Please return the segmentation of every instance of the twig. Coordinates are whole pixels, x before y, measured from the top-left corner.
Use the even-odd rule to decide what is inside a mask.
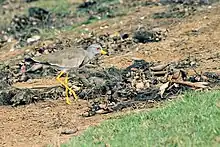
[[[209,84],[206,82],[197,82],[193,83],[188,81],[171,81],[174,83],[180,84],[195,88],[207,88],[206,84],[207,85]]]

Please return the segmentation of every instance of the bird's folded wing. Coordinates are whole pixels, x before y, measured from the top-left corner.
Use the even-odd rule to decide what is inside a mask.
[[[81,49],[76,50],[72,49],[64,49],[50,54],[44,55],[42,55],[38,57],[33,58],[34,61],[39,63],[46,64],[54,65],[58,66],[67,67],[77,67],[81,65],[84,60],[86,56],[86,54],[85,50]]]

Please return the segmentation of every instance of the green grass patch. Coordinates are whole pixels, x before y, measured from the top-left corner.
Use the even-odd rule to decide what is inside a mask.
[[[128,9],[129,8],[124,8],[124,6],[120,4],[119,0],[97,0],[96,3],[84,8],[78,8],[77,12],[77,16],[79,17],[86,16],[90,15],[87,13],[91,12],[95,15],[100,17],[100,19],[102,19],[113,18],[113,17],[125,15]],[[91,19],[90,17],[89,19]]]
[[[220,142],[216,140],[220,137],[220,111],[219,107],[220,99],[220,92],[214,91],[215,92],[200,93],[190,92],[185,94],[184,98],[180,100],[176,100],[172,102],[167,102],[167,105],[157,109],[147,112],[141,112],[136,114],[130,115],[125,116],[118,119],[108,120],[103,123],[98,127],[92,127],[85,131],[83,135],[74,138],[68,143],[60,146],[65,147],[73,146],[71,147],[79,146],[84,147],[103,146],[103,147],[107,144],[114,147],[118,146],[129,147],[133,146],[137,147],[148,146],[195,146],[204,147],[219,146]]]
[[[31,3],[31,7],[32,6],[43,8],[50,11],[50,12],[55,13],[63,13],[61,14],[65,13],[63,14],[69,13],[72,5],[66,0],[50,0],[46,1],[44,0],[41,0]]]
[[[1,4],[6,0],[0,0],[0,4]]]

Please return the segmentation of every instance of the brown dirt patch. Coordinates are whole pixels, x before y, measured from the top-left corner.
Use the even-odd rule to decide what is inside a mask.
[[[61,86],[61,84],[54,78],[43,78],[41,79],[34,79],[30,81],[26,82],[18,82],[12,85],[12,87],[14,87],[20,89],[27,89],[25,88],[32,89],[37,89],[56,87]],[[64,81],[66,79],[64,78],[60,78],[60,80]]]
[[[0,141],[0,146],[11,146],[9,147],[16,146],[45,146],[49,144],[58,144],[68,140],[68,138],[80,133],[89,126],[95,125],[101,122],[104,118],[104,116],[100,116],[98,115],[93,117],[87,118],[82,117],[80,113],[84,112],[87,107],[87,101],[79,101],[78,103],[74,103],[70,105],[66,105],[64,101],[47,101],[49,102],[44,102],[25,106],[21,106],[16,108],[8,107],[1,107],[0,110],[1,115],[0,116],[0,126],[1,130],[0,137],[1,143]],[[77,129],[79,130],[76,133],[71,135],[60,135],[60,131],[67,129]]]
[[[118,67],[122,67],[130,63],[133,58],[139,58],[144,59],[147,61],[157,61],[166,62],[166,63],[183,59],[189,57],[189,56],[194,59],[197,59],[200,65],[200,69],[198,69],[202,71],[206,70],[216,70],[217,67],[219,67],[220,63],[218,59],[218,56],[220,52],[219,47],[219,36],[220,31],[219,22],[220,20],[218,16],[220,10],[219,9],[220,5],[214,7],[207,11],[203,11],[199,12],[194,16],[181,20],[177,23],[173,23],[172,25],[162,26],[169,30],[168,36],[166,40],[160,42],[143,44],[139,44],[137,48],[131,51],[130,53],[112,57],[106,58],[104,64],[110,66],[114,65]],[[131,16],[130,21],[126,24],[133,23],[139,24],[137,18],[140,18],[142,15],[138,12],[135,20],[135,15]],[[119,25],[118,29],[124,30],[126,25]],[[193,35],[193,31],[198,31],[196,35]],[[148,10],[143,9],[142,14]],[[150,20],[146,18],[148,23]],[[153,22],[158,24],[158,21]]]
[[[6,61],[8,60],[16,57],[23,54],[24,52],[24,50],[22,49],[14,49],[15,42],[9,42],[2,47],[0,47],[0,62],[2,61]],[[13,49],[15,50],[12,50]]]

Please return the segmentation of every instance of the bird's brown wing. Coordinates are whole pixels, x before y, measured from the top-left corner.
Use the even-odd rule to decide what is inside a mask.
[[[49,64],[58,66],[63,67],[70,67],[68,68],[78,67],[82,64],[86,57],[86,51],[80,48],[81,49],[66,49],[55,52],[50,54],[44,55],[38,56],[40,57],[33,58],[34,61],[41,63],[47,63]]]

